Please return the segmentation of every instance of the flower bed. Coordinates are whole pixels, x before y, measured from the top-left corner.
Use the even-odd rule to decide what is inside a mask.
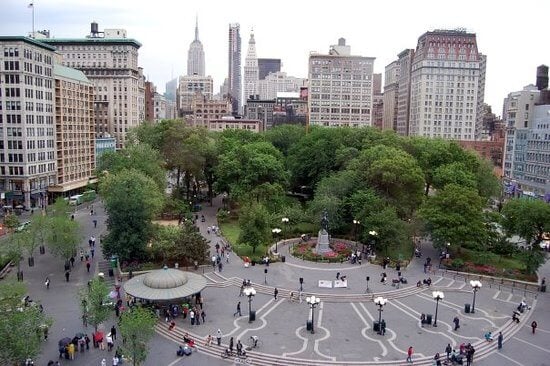
[[[346,243],[340,242],[335,242],[330,244],[331,251],[320,254],[315,253],[316,242],[311,240],[307,242],[294,245],[291,249],[291,254],[296,257],[306,260],[312,261],[335,262],[342,262],[348,259],[351,254],[352,250]]]

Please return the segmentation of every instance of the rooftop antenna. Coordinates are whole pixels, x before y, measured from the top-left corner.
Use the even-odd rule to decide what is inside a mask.
[[[35,21],[34,4],[34,0],[31,0],[31,1],[28,6],[28,8],[31,8],[32,12],[32,29],[31,38],[35,38]]]

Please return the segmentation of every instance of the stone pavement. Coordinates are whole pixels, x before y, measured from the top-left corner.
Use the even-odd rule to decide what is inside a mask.
[[[227,365],[227,360],[220,360],[221,347],[205,347],[202,341],[208,334],[215,335],[218,328],[224,333],[223,344],[227,345],[230,336],[245,342],[250,335],[257,334],[264,343],[259,350],[250,352],[248,362],[258,365],[359,365],[363,364],[404,365],[405,352],[410,344],[416,349],[415,364],[431,364],[430,358],[437,351],[441,353],[448,342],[455,346],[465,341],[477,345],[475,365],[522,365],[529,366],[548,365],[548,343],[550,331],[550,307],[546,293],[527,300],[534,308],[524,315],[518,327],[509,321],[512,311],[522,298],[522,294],[484,287],[477,293],[475,314],[464,314],[463,303],[471,303],[472,295],[469,285],[460,280],[433,274],[433,288],[416,289],[416,281],[428,277],[423,272],[423,260],[428,255],[435,259],[437,254],[428,248],[423,249],[424,258],[414,260],[401,272],[410,282],[399,289],[379,283],[382,267],[365,263],[361,265],[313,263],[290,257],[284,244],[279,250],[286,255],[286,262],[246,267],[233,253],[220,274],[209,266],[201,268],[210,285],[202,292],[207,323],[192,327],[189,322],[178,318],[176,330],[169,332],[164,321],[156,325],[158,335],[150,342],[150,351],[145,366],[206,365]],[[77,293],[92,275],[87,273],[84,265],[77,261],[68,284],[63,281],[63,261],[47,254],[35,256],[36,266],[29,269],[24,262],[23,269],[31,298],[42,302],[47,313],[56,319],[37,365],[45,365],[49,359],[57,360],[57,341],[64,336],[71,336],[82,330],[93,331],[82,327]],[[75,215],[83,229],[82,246],[87,247],[87,238],[93,234],[98,238],[105,229],[105,213],[98,202],[94,206],[99,223],[94,230],[89,213],[83,206]],[[289,291],[298,292],[300,276],[304,278],[304,295],[316,294],[323,300],[315,310],[315,334],[305,331],[305,323],[311,313],[305,301],[288,301]],[[215,214],[222,201],[217,197],[212,207],[205,205],[199,215],[204,214],[207,222],[197,222],[200,232],[211,241],[211,249],[222,238],[207,232],[206,227],[216,224]],[[258,292],[251,302],[257,316],[255,323],[247,323],[248,298],[238,296],[242,278],[250,279]],[[373,321],[378,319],[378,309],[372,301],[373,294],[381,294],[389,300],[382,313],[387,323],[387,335],[381,336],[372,330]],[[420,327],[420,313],[435,314],[435,302],[430,295],[433,289],[444,290],[445,298],[438,306],[438,327]],[[78,356],[76,361],[61,361],[63,365],[99,365],[102,358],[106,356],[109,366],[110,354],[106,351],[92,350]],[[197,351],[191,357],[178,358],[174,353],[185,330],[198,340]],[[497,352],[495,344],[481,341],[485,330],[504,330],[505,340],[504,348]],[[337,272],[348,277],[349,288],[328,289],[317,286],[319,280],[334,280]],[[461,329],[456,333],[451,328],[454,315],[461,319]],[[531,335],[528,325],[535,318],[539,325],[536,335]],[[233,317],[237,301],[241,301],[242,317]],[[49,292],[43,286],[44,276],[49,276],[52,282]],[[550,275],[550,265],[548,261],[541,269],[541,275]],[[397,277],[395,269],[387,269],[388,280]],[[273,301],[274,286],[279,290],[279,301]],[[366,276],[370,276],[369,291],[366,295]]]

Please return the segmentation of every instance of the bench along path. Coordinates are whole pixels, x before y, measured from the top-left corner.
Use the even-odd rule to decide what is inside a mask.
[[[246,363],[253,365],[272,366],[278,365],[299,366],[333,365],[344,366],[375,366],[404,365],[405,361],[336,361],[318,359],[312,360],[265,353],[252,350],[247,352]],[[161,320],[155,325],[155,331],[160,335],[179,344],[183,344],[183,334],[188,333],[191,338],[196,340],[195,351],[215,357],[220,358],[223,351],[228,348],[228,344],[217,345],[214,337],[212,346],[206,346],[201,336],[188,330],[177,327],[170,331],[165,322]],[[389,299],[401,298],[417,294],[429,288],[423,287],[411,286],[391,291],[366,294],[349,294],[343,295],[309,293],[320,297],[323,302],[371,302],[377,296],[383,296]],[[240,287],[242,283],[242,279],[236,277],[226,278],[217,273],[209,273],[205,275],[209,281],[207,286],[222,288],[233,286]],[[520,323],[509,321],[502,327],[496,330],[495,334],[501,331],[505,337],[504,341],[511,339],[527,322],[533,311],[529,311],[520,317]],[[473,344],[476,351],[474,357],[475,361],[482,359],[497,351],[497,341],[489,342],[483,340]],[[272,287],[254,283],[254,287],[258,292],[270,295],[274,292]],[[414,358],[414,365],[433,365],[433,356],[421,358]],[[291,290],[279,288],[279,296],[288,297]],[[467,292],[460,289],[452,289],[445,287],[445,291]],[[434,284],[430,289],[439,289]],[[531,306],[536,307],[536,299]],[[444,358],[444,351],[440,352]]]

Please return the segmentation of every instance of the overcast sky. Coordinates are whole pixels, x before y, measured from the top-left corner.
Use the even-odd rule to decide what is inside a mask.
[[[35,30],[48,29],[55,38],[83,37],[90,32],[90,22],[98,21],[100,30],[107,28],[125,28],[129,36],[143,44],[139,54],[139,62],[146,76],[157,85],[157,90],[163,92],[167,81],[173,76],[185,74],[188,48],[194,36],[195,14],[199,17],[200,39],[204,46],[206,58],[206,74],[213,76],[216,91],[227,75],[228,23],[239,22],[241,27],[243,65],[248,43],[250,29],[254,28],[258,58],[282,58],[282,70],[295,77],[307,77],[308,57],[310,51],[327,52],[330,45],[336,44],[338,37],[344,37],[352,48],[352,54],[375,57],[375,72],[383,73],[386,65],[397,58],[397,54],[407,48],[415,48],[419,36],[428,30],[465,28],[476,33],[479,50],[488,56],[485,99],[497,114],[501,114],[503,98],[510,92],[518,90],[530,83],[535,83],[536,67],[541,64],[550,65],[550,48],[548,44],[550,1],[544,0],[503,1],[465,0],[457,1],[427,0],[397,0],[389,1],[341,0],[337,1],[277,0],[256,1],[234,0],[217,1],[163,0],[148,1],[124,0],[35,0]],[[0,0],[0,35],[25,35],[32,30],[30,0]]]

